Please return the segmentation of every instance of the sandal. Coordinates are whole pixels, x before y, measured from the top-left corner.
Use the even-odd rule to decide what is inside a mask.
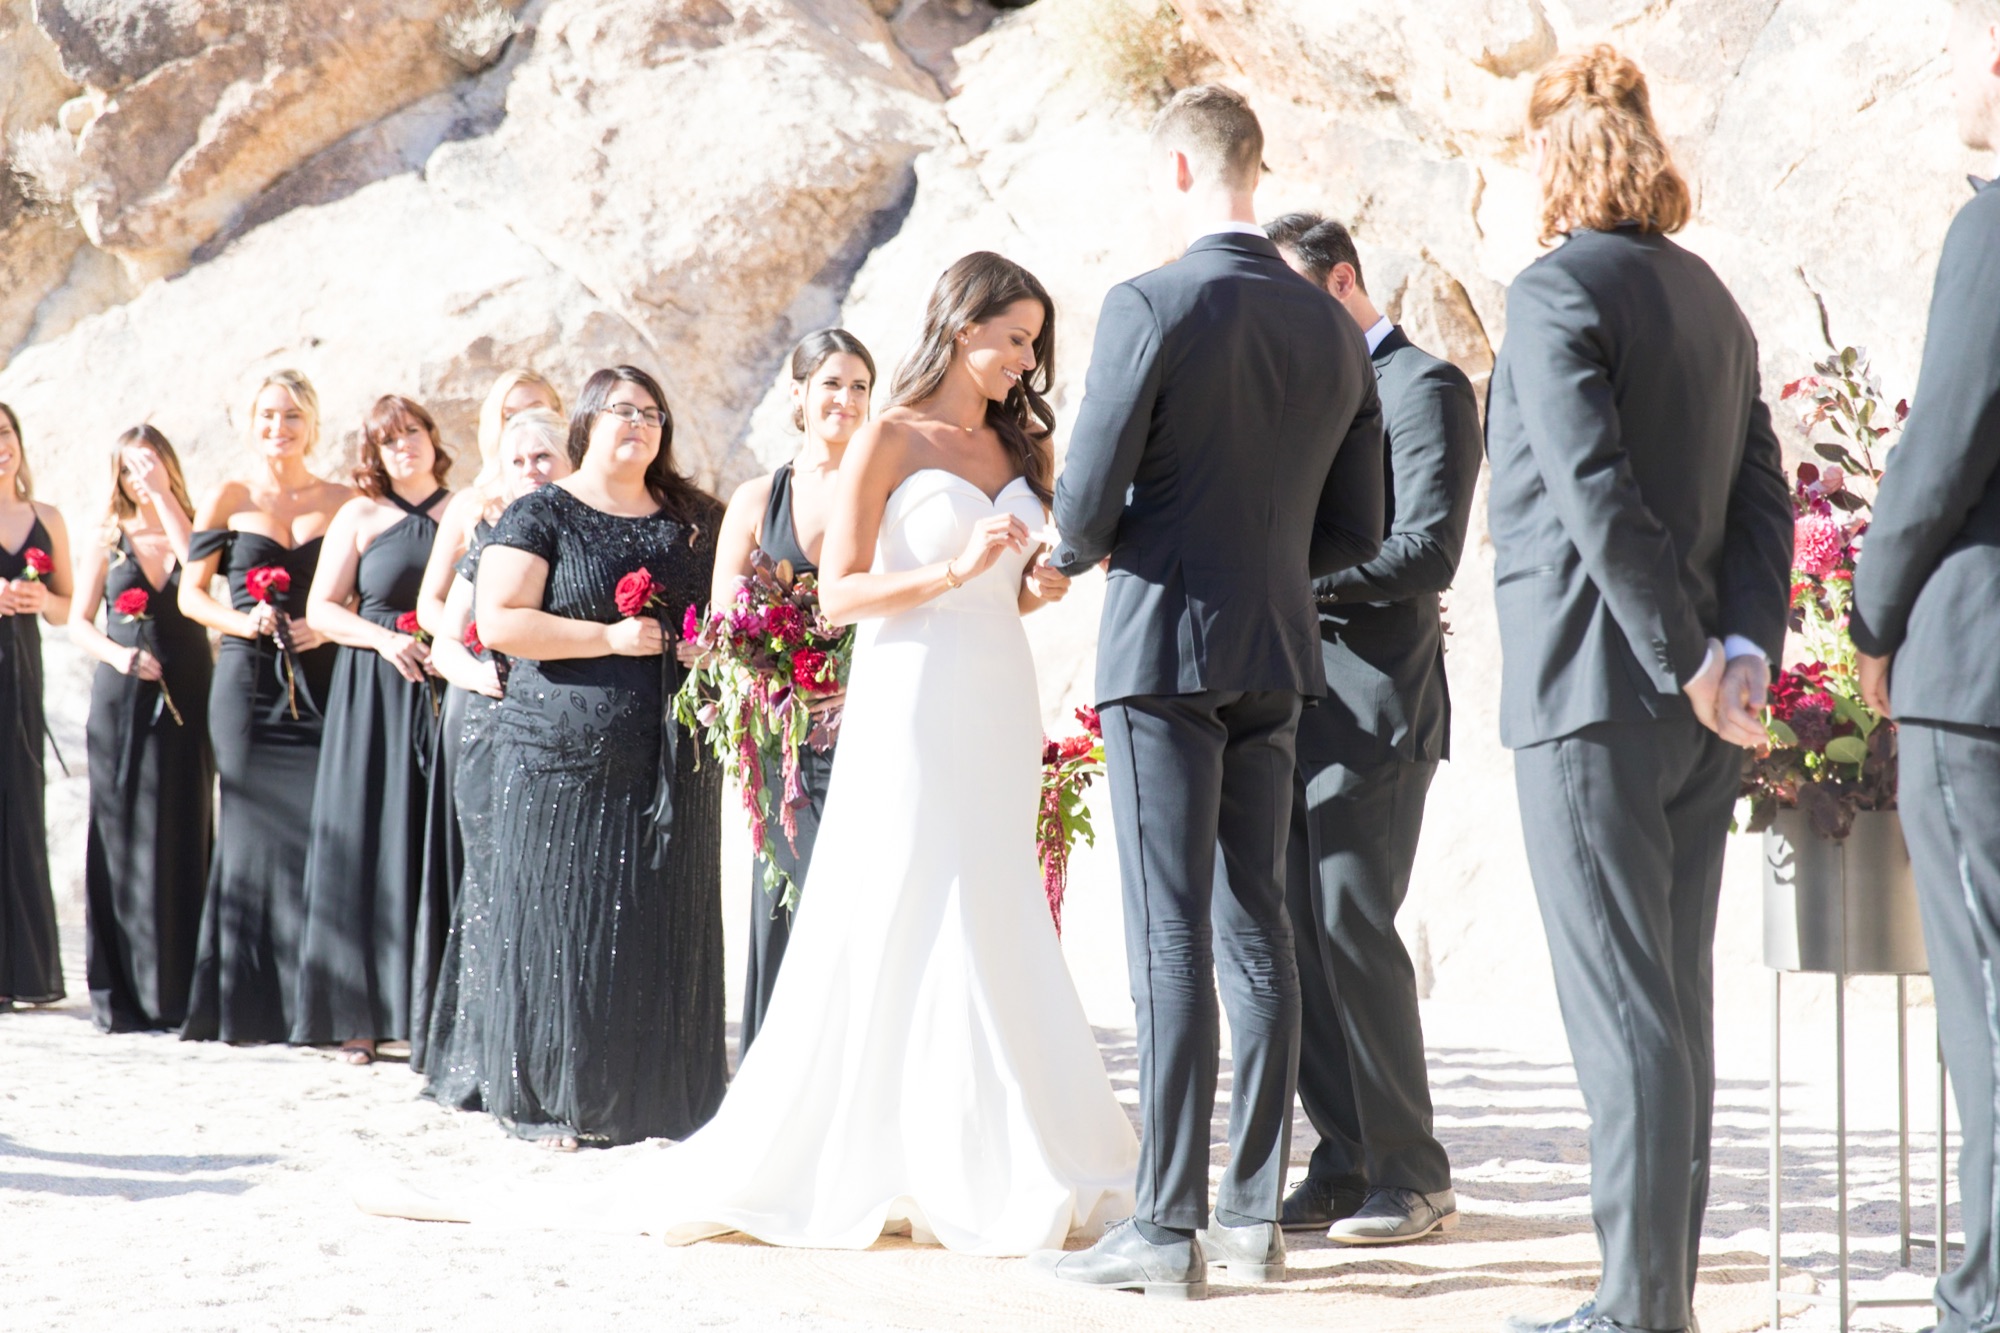
[[[374,1042],[344,1043],[339,1049],[339,1058],[351,1065],[359,1067],[373,1065],[375,1058]]]

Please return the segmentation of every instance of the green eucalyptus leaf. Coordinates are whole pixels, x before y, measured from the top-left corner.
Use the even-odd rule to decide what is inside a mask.
[[[1829,759],[1837,763],[1858,765],[1866,761],[1868,751],[1865,742],[1858,736],[1840,736],[1831,740],[1826,747],[1826,754]]]
[[[1796,748],[1799,744],[1799,740],[1795,732],[1788,723],[1774,717],[1767,722],[1767,729],[1775,741],[1785,748]]]

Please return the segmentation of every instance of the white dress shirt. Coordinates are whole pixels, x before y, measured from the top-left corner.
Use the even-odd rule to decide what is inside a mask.
[[[1367,349],[1371,357],[1395,326],[1386,315],[1379,318],[1377,322],[1365,332]]]
[[[1268,239],[1263,228],[1253,223],[1231,220],[1213,225],[1190,241],[1190,244],[1208,236],[1230,234],[1240,234],[1256,236],[1261,239]]]

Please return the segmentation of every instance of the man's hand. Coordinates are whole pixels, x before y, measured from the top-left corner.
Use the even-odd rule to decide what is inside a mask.
[[[1702,725],[1720,734],[1719,708],[1721,687],[1725,670],[1725,655],[1722,642],[1710,637],[1706,655],[1698,672],[1681,687],[1689,699],[1697,719]]]
[[[1857,652],[1859,684],[1864,704],[1884,718],[1893,718],[1889,690],[1889,678],[1894,654],[1879,657]]]
[[[1724,740],[1747,749],[1762,750],[1768,747],[1769,739],[1762,718],[1769,683],[1769,662],[1761,653],[1747,653],[1729,659],[1725,666],[1719,691],[1718,732]]]

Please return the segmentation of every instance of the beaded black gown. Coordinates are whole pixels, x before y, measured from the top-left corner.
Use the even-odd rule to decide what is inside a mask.
[[[485,929],[490,842],[487,831],[490,810],[491,730],[499,700],[453,687],[447,690],[443,730],[437,743],[430,791],[423,898],[418,921],[418,974],[412,984],[417,1026],[412,1035],[412,1069],[428,1076],[424,1094],[446,1105],[475,1111],[482,1103],[472,1059],[477,1014],[466,1007],[458,977],[468,962],[476,968],[480,944],[466,938]],[[493,530],[483,518],[476,524],[454,572],[474,584],[479,554]],[[498,657],[482,647],[475,655],[484,662]]]
[[[322,733],[321,701],[326,698],[336,651],[329,643],[295,656],[295,690],[288,691],[282,652],[270,636],[251,640],[223,634],[209,697],[209,727],[218,779],[217,828],[183,1039],[283,1043],[291,1031],[303,921],[303,877]],[[277,601],[289,616],[303,624],[307,594],[319,560],[321,538],[291,548],[260,534],[219,529],[194,533],[190,561],[221,552],[233,607],[248,614],[257,607],[246,586],[249,573],[260,567],[282,567],[290,577],[290,589]]]
[[[665,692],[676,674],[671,653],[663,658],[608,657],[540,663],[516,659],[494,725],[491,937],[483,973],[465,1001],[481,1012],[476,1061],[486,1078],[485,1107],[526,1137],[571,1133],[602,1144],[684,1137],[712,1117],[727,1085],[720,908],[721,767],[698,764],[694,740],[667,720]],[[636,519],[604,514],[557,484],[519,498],[499,520],[489,546],[521,549],[548,561],[547,612],[609,624],[619,620],[613,593],[621,576],[645,566],[662,589],[668,622],[677,625],[686,605],[706,603],[721,507],[711,502],[694,527],[660,514]],[[672,830],[663,849],[652,806],[664,779]]]
[[[739,1064],[762,1024],[790,936],[795,908],[783,908],[779,895],[765,891],[762,865],[753,864],[751,872],[751,917],[747,972],[739,1037]],[[779,828],[767,830],[765,855],[803,891],[830,781],[834,751],[820,752],[806,745],[800,752],[800,776],[806,803],[795,811],[797,836],[789,842]],[[792,464],[786,463],[773,474],[771,492],[760,527],[759,547],[775,561],[789,561],[796,574],[817,573],[817,567],[807,556],[799,542],[792,509]]]
[[[165,687],[100,663],[94,675],[87,733],[90,810],[86,852],[86,971],[94,1023],[101,1031],[114,1032],[180,1028],[185,1019],[199,936],[212,839],[214,768],[208,725],[212,664],[206,630],[179,611],[179,566],[155,589],[122,532],[105,576],[106,634],[120,646],[140,648],[161,662]],[[143,620],[127,618],[114,609],[119,598],[135,590],[147,595]]]
[[[375,650],[342,645],[332,673],[304,874],[305,923],[291,1040],[296,1044],[328,1044],[351,1040],[404,1040],[410,1036],[413,945],[422,879],[430,754],[441,702],[441,684],[433,679],[411,682]],[[374,538],[358,558],[356,614],[383,628],[394,629],[401,615],[413,611],[437,525],[428,512],[445,494],[442,489],[413,506],[391,492],[385,495],[405,516]]]
[[[0,1000],[39,1004],[65,996],[55,907],[48,864],[45,806],[45,727],[39,617],[21,614],[0,617],[0,792]],[[28,550],[51,551],[52,541],[38,516],[18,550],[0,549],[0,579],[20,579],[26,571]]]

